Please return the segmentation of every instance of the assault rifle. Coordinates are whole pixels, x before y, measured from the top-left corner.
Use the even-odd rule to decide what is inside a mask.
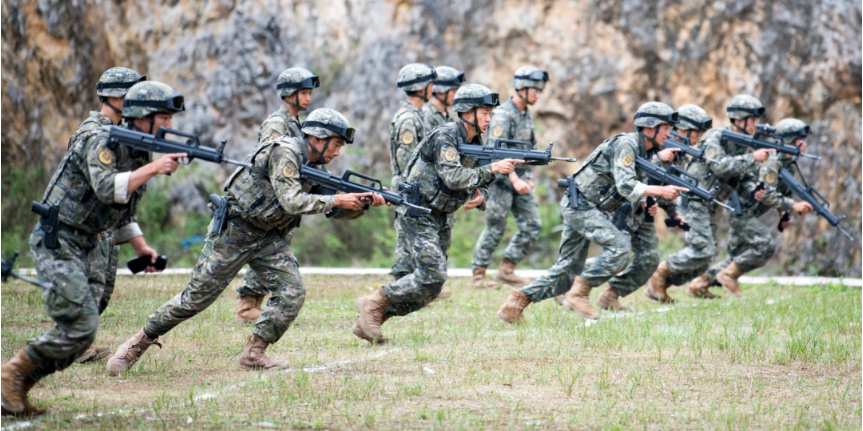
[[[728,209],[732,210],[734,209],[715,199],[713,193],[710,192],[697,186],[697,179],[692,175],[686,172],[673,164],[668,170],[662,168],[639,156],[636,156],[635,164],[637,168],[643,171],[652,179],[661,183],[689,189],[689,191],[681,193],[694,195],[705,201],[709,201]],[[690,178],[688,179],[681,177],[681,175]]]
[[[162,127],[158,129],[155,135],[148,134],[116,126],[111,126],[109,136],[109,147],[114,148],[118,145],[123,145],[140,151],[162,153],[187,153],[187,165],[195,158],[214,163],[227,163],[252,168],[252,164],[230,159],[224,157],[223,151],[227,140],[222,140],[220,146],[215,149],[207,147],[202,147],[196,135]],[[164,136],[173,135],[186,138],[185,142],[170,140]]]
[[[797,147],[786,145],[779,143],[773,143],[747,135],[727,130],[722,130],[720,138],[722,142],[728,142],[754,149],[772,149],[778,152],[788,154],[794,156],[806,157],[812,159],[821,160],[821,157],[802,152]],[[756,136],[763,136],[763,133]]]
[[[848,240],[853,240],[853,237],[839,225],[840,221],[846,216],[837,217],[829,211],[829,204],[823,196],[807,184],[799,182],[789,170],[782,168],[779,173],[780,179],[797,195],[803,200],[809,203],[817,214],[825,218],[831,226],[836,227]]]
[[[458,144],[458,153],[463,156],[472,157],[477,159],[480,166],[488,165],[492,160],[513,159],[524,160],[526,165],[547,165],[552,161],[576,162],[576,158],[568,158],[551,156],[551,151],[554,143],[549,144],[545,151],[533,150],[529,141],[524,141],[505,139],[498,139],[492,147],[480,145],[464,144]],[[523,147],[524,149],[501,148],[501,143]]]
[[[381,181],[373,177],[351,170],[346,170],[342,176],[335,175],[324,171],[307,166],[301,164],[300,171],[300,181],[315,184],[323,188],[327,192],[335,193],[339,191],[347,193],[376,193],[382,196],[385,201],[393,205],[400,206],[404,205],[415,211],[420,211],[426,213],[431,213],[431,209],[418,205],[419,202],[409,202],[409,200],[401,195],[383,189]],[[351,181],[350,177],[357,177],[368,181],[373,184],[367,185],[357,182]]]
[[[14,265],[16,260],[19,256],[19,252],[15,251],[12,257],[6,259],[2,259],[2,273],[0,273],[0,281],[6,282],[10,275],[13,277],[40,287],[44,290],[50,289],[51,286],[36,279],[20,275],[14,271]]]
[[[675,154],[675,161],[682,157],[680,153],[684,153],[689,155],[696,159],[705,160],[716,164],[718,161],[714,159],[706,157],[704,153],[704,149],[699,149],[691,145],[691,141],[686,137],[680,134],[675,131],[671,131],[671,136],[666,139],[663,145],[663,149],[670,148],[675,148],[679,149],[679,152]]]

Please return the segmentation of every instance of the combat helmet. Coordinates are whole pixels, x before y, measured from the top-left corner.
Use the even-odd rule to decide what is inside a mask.
[[[775,126],[775,136],[781,139],[783,144],[788,145],[792,145],[795,140],[800,137],[807,137],[810,133],[810,126],[798,119],[794,118],[787,118],[778,122]]]
[[[108,103],[107,97],[121,98],[125,96],[129,88],[139,82],[146,81],[146,75],[141,75],[134,70],[122,67],[114,67],[104,72],[100,77],[96,86],[96,92],[99,98],[100,102],[108,106],[118,114],[122,114],[122,110]]]
[[[145,81],[136,84],[129,89],[124,99],[122,115],[130,125],[132,123],[127,119],[139,119],[150,116],[150,130],[148,133],[153,134],[152,130],[155,119],[152,115],[158,113],[175,113],[184,111],[184,96],[178,93],[171,87],[163,83],[155,81]]]
[[[766,110],[760,101],[751,95],[741,94],[733,97],[726,108],[727,115],[731,119],[744,119],[753,116],[761,118],[765,116]]]
[[[299,89],[312,89],[320,87],[319,78],[310,71],[303,68],[296,67],[287,69],[280,74],[278,79],[276,88],[280,97],[287,103],[301,111],[306,110],[299,103]],[[295,95],[293,102],[288,101],[287,97]]]
[[[412,63],[403,67],[399,72],[397,80],[397,86],[409,95],[414,95],[412,93],[422,90],[422,96],[416,95],[416,97],[421,97],[426,103],[428,100],[427,87],[429,83],[436,79],[438,75],[434,67],[425,64],[417,63]]]
[[[321,108],[313,110],[301,126],[301,130],[304,134],[314,136],[321,139],[325,139],[325,143],[323,149],[319,152],[314,146],[310,146],[311,150],[317,153],[319,159],[322,163],[326,163],[323,155],[327,150],[332,138],[336,137],[344,139],[346,144],[352,144],[355,136],[355,129],[351,127],[346,117],[340,113],[334,110],[326,108]]]
[[[678,115],[678,122],[675,127],[679,130],[686,130],[707,131],[713,127],[713,119],[707,114],[705,110],[698,106],[693,104],[686,104],[681,106],[677,109]]]
[[[438,76],[433,82],[433,97],[434,97],[446,105],[446,100],[437,96],[437,94],[446,93],[450,90],[459,88],[465,82],[465,77],[463,72],[448,66],[437,66],[435,70]]]
[[[454,112],[461,113],[468,112],[480,107],[494,107],[499,106],[499,94],[491,91],[489,88],[478,84],[468,84],[458,89],[456,93],[453,102],[453,108]],[[477,135],[481,134],[476,117],[473,123],[468,122],[459,115],[461,121],[466,124],[473,126],[475,128]]]
[[[533,104],[528,101],[526,97],[521,95],[521,90],[531,88],[544,89],[546,84],[549,80],[548,73],[544,71],[531,66],[523,66],[516,71],[513,78],[513,86],[516,90],[516,95],[529,105]]]
[[[648,102],[641,105],[636,112],[634,116],[634,123],[638,132],[652,143],[655,148],[661,146],[656,140],[656,136],[659,132],[658,126],[663,124],[676,125],[679,119],[679,114],[668,105],[660,102]],[[642,132],[642,128],[656,128],[652,136],[648,136]]]

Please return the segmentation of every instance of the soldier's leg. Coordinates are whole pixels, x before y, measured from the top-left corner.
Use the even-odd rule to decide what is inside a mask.
[[[275,236],[259,251],[257,255],[249,264],[255,271],[267,280],[273,280],[270,291],[272,295],[265,304],[261,316],[255,323],[253,334],[271,344],[278,341],[298,315],[304,303],[306,292],[299,270],[298,263],[289,243],[280,236]]]
[[[446,215],[438,214],[422,215],[417,217],[401,216],[396,219],[401,226],[407,241],[411,246],[410,250],[415,269],[412,273],[386,286],[382,289],[389,302],[394,305],[407,303],[426,304],[436,298],[447,278],[446,253],[441,244],[441,233],[450,230]]]
[[[116,278],[119,261],[120,246],[114,245],[113,235],[105,233],[100,239],[100,248],[106,261],[105,272],[105,279],[102,296],[99,303],[99,310],[100,314],[106,309],[112,297],[116,282]]]
[[[89,251],[98,246],[94,238],[78,238],[61,227],[58,249],[52,250],[45,248],[40,236],[35,234],[31,235],[31,252],[41,281],[51,284],[52,288],[45,293],[45,310],[54,322],[54,327],[30,340],[24,351],[36,367],[30,377],[34,382],[52,373],[65,369],[84,353],[94,340],[99,323],[98,299],[102,293],[102,285],[89,285],[91,268],[88,259]]]
[[[518,230],[512,238],[504,252],[504,256],[516,264],[522,261],[535,244],[541,233],[542,225],[535,194],[532,192],[526,194],[513,196],[512,212],[516,222]]]
[[[609,285],[616,290],[620,297],[624,297],[634,292],[644,285],[656,269],[659,262],[658,240],[654,224],[642,221],[637,229],[631,234],[631,247],[634,254],[630,264],[624,270],[613,277],[608,281]]]
[[[408,244],[403,231],[397,220],[395,221],[396,240],[396,247],[394,253],[393,265],[391,269],[391,273],[396,281],[397,280],[413,272],[414,268],[411,256],[409,243]]]
[[[735,251],[733,259],[739,269],[742,273],[746,273],[763,266],[769,261],[776,252],[778,248],[777,242],[771,233],[771,229],[767,226],[757,217],[754,215],[750,217],[745,217],[735,223],[734,228],[741,240],[741,243]]]
[[[147,320],[144,331],[147,336],[154,339],[168,332],[176,326],[207,308],[213,303],[245,264],[255,257],[260,242],[267,234],[247,224],[238,217],[228,221],[225,230],[219,234],[215,234],[211,223],[201,255],[193,270],[189,285],[181,292],[158,308]]]
[[[90,270],[89,282],[91,287],[102,293],[98,297],[98,311],[100,315],[104,312],[110,302],[115,287],[117,266],[119,259],[119,246],[115,246],[113,236],[110,232],[105,232],[99,238],[98,245],[88,255]],[[83,363],[97,360],[107,356],[110,352],[108,347],[92,345],[74,362]]]
[[[668,281],[673,285],[677,286],[682,285],[704,273],[716,254],[716,241],[712,222],[714,218],[709,207],[700,202],[690,201],[687,207],[682,210],[683,215],[692,228],[684,234],[685,248],[667,257],[666,261],[669,269]]]
[[[513,202],[513,192],[506,186],[494,182],[489,188],[489,198],[485,209],[486,224],[478,239],[474,249],[472,264],[472,268],[475,272],[478,268],[487,268],[491,262],[493,253],[500,243],[505,233],[507,217],[512,208]]]

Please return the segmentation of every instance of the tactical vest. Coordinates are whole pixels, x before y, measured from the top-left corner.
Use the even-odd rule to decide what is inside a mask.
[[[44,204],[59,207],[59,220],[69,226],[93,234],[117,228],[120,222],[134,216],[147,185],[143,185],[130,194],[127,204],[103,203],[97,197],[86,174],[88,170],[84,144],[93,139],[101,139],[100,134],[105,134],[104,139],[107,139],[108,130],[104,126],[82,134],[74,141],[51,180],[42,200]],[[137,151],[124,146],[118,145],[112,148],[115,156],[114,166],[119,173],[134,171],[150,162],[150,153]]]
[[[612,172],[614,165],[613,151],[615,143],[625,134],[619,134],[610,139],[605,141],[595,150],[575,173],[574,178],[580,197],[595,205],[601,210],[607,212],[612,212],[619,208],[627,199],[618,193],[615,179]],[[643,147],[638,145],[639,156],[646,158],[647,154]],[[636,175],[640,180],[642,177],[636,168]]]
[[[269,159],[276,147],[281,146],[288,148],[292,145],[303,144],[301,140],[294,138],[267,141],[262,144],[252,153],[246,157],[245,162],[252,164],[252,168],[241,167],[234,172],[225,184],[224,191],[228,193],[229,201],[232,207],[228,212],[232,215],[237,215],[257,228],[263,230],[281,230],[294,229],[300,225],[301,216],[287,213],[280,205],[278,198],[269,177]],[[301,159],[296,161],[297,166],[304,163]],[[304,192],[312,187],[303,185]]]
[[[435,129],[431,134],[418,144],[406,168],[409,175],[406,181],[413,184],[418,184],[423,206],[426,206],[446,214],[452,214],[468,201],[473,194],[473,190],[453,190],[446,186],[443,181],[437,174],[435,167],[435,145],[436,137],[441,133],[454,133],[458,135],[458,131],[453,131],[454,123],[449,123]],[[476,158],[459,156],[463,167],[475,167]]]
[[[743,191],[741,185],[748,179],[752,179],[750,173],[745,173],[740,176],[725,180],[716,175],[710,170],[709,161],[692,158],[687,165],[686,171],[697,178],[699,186],[704,189],[713,192],[716,200],[723,201],[727,201],[732,194],[736,191],[743,196]],[[728,142],[724,144],[723,149],[728,156],[732,156],[739,155],[737,146],[732,143]],[[707,135],[699,144],[697,148],[700,150],[704,148],[701,142],[706,142]],[[723,129],[714,129],[707,133],[721,133]],[[701,200],[697,196],[691,195],[687,199],[696,200]],[[747,206],[745,199],[741,199],[741,205]],[[713,205],[706,201],[705,205]]]

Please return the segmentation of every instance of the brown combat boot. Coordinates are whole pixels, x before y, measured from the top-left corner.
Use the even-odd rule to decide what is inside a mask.
[[[507,323],[516,324],[524,323],[523,311],[531,302],[527,296],[516,290],[512,290],[509,296],[498,311],[497,316]]]
[[[39,416],[47,413],[47,409],[38,407],[32,404],[29,400],[28,396],[25,395],[24,401],[25,405],[25,410],[20,414],[23,416]],[[29,392],[36,383],[33,379],[27,378],[24,383],[24,390],[25,394]]]
[[[360,313],[359,326],[366,335],[376,341],[383,338],[381,330],[381,326],[385,320],[386,314],[385,309],[392,304],[384,293],[382,289],[378,289],[368,296],[357,299],[357,308]]]
[[[615,312],[626,311],[631,311],[628,307],[624,306],[618,301],[619,295],[617,289],[610,285],[603,292],[599,297],[598,304],[601,309]]]
[[[711,299],[720,298],[720,296],[712,294],[709,290],[711,283],[709,277],[705,274],[700,276],[691,282],[687,290],[687,294],[693,297],[707,299]]]
[[[554,301],[560,305],[564,305],[565,299],[565,294],[561,294],[553,297]]]
[[[246,344],[239,360],[239,365],[243,368],[249,370],[274,370],[288,368],[289,366],[288,361],[273,359],[267,356],[265,352],[269,344],[257,335],[250,335],[247,340]]]
[[[365,333],[360,325],[360,320],[358,319],[354,326],[351,329],[352,333],[356,336],[370,343],[375,344],[382,345],[388,343],[389,339],[384,337],[379,338],[376,340],[369,334]],[[385,313],[381,322],[381,325],[393,316]]]
[[[494,280],[486,278],[487,267],[477,267],[473,273],[472,280],[474,288],[495,288],[500,286],[500,283]]]
[[[107,347],[96,347],[90,346],[80,357],[75,360],[75,363],[79,363],[79,364],[98,360],[106,356],[111,353]]]
[[[569,309],[586,318],[595,319],[599,319],[600,315],[591,305],[589,299],[589,295],[592,288],[587,282],[580,277],[576,276],[571,289],[565,295],[563,305]]]
[[[245,323],[255,322],[260,316],[262,312],[261,304],[262,305],[265,295],[258,296],[250,295],[252,296],[240,296],[238,307],[235,317],[236,319]]]
[[[110,375],[118,375],[126,371],[136,363],[151,345],[156,344],[161,348],[161,345],[155,339],[151,339],[142,329],[135,335],[122,344],[111,358],[107,361],[107,368]]]
[[[744,273],[740,270],[735,261],[732,260],[731,264],[726,267],[716,275],[716,281],[720,283],[727,291],[737,297],[742,297],[743,293],[739,286],[738,281],[739,277]]]
[[[645,294],[648,298],[663,303],[674,303],[674,300],[668,295],[666,290],[669,286],[667,279],[670,274],[670,270],[666,261],[662,261],[648,281]]]
[[[27,393],[34,384],[27,384],[31,380],[30,376],[37,368],[37,367],[22,348],[19,352],[0,367],[0,380],[2,380],[2,384],[0,384],[0,404],[2,404],[2,415],[27,415],[26,411],[29,404]]]
[[[503,258],[500,264],[499,269],[494,279],[495,282],[502,283],[518,288],[523,287],[529,284],[529,281],[520,277],[514,273],[516,263],[508,258]]]

